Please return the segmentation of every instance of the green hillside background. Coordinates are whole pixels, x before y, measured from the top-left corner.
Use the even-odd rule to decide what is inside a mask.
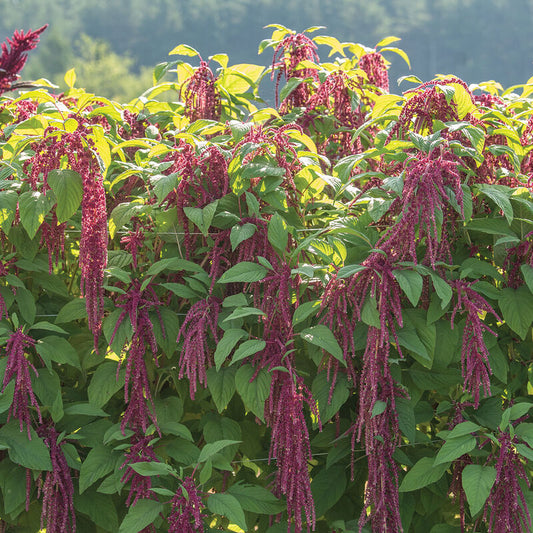
[[[269,65],[271,52],[258,57],[255,52],[261,40],[271,35],[271,30],[263,27],[270,23],[280,23],[299,32],[313,25],[325,26],[323,33],[347,41],[373,46],[385,36],[395,35],[403,39],[399,44],[411,58],[411,73],[399,57],[394,55],[391,79],[410,73],[426,81],[438,73],[452,73],[471,83],[495,79],[505,87],[526,82],[533,74],[533,0],[196,0],[0,0],[0,38],[5,39],[16,29],[34,29],[46,23],[51,25],[43,35],[39,49],[33,52],[24,73],[24,79],[44,77],[61,84],[65,71],[75,66],[79,85],[97,93],[123,100],[136,96],[149,85],[153,66],[167,59],[169,50],[182,42],[197,48],[204,58],[219,52],[229,53],[230,63],[254,63]],[[393,81],[390,91],[399,92]]]

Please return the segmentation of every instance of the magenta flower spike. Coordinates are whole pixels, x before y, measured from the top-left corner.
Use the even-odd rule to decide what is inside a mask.
[[[39,41],[40,35],[48,26],[47,24],[34,31],[30,30],[28,32],[20,31],[15,31],[11,39],[7,39],[7,43],[2,43],[1,46],[2,53],[0,57],[0,94],[5,92],[14,88],[13,83],[19,78],[19,74],[25,65],[27,58],[27,52],[35,48]]]
[[[37,431],[38,435],[42,438],[49,449],[52,466],[52,470],[44,474],[45,478],[39,488],[39,492],[43,497],[41,520],[41,529],[46,528],[47,533],[76,533],[76,515],[73,502],[74,490],[71,473],[64,454],[61,448],[62,444],[57,442],[59,435],[52,424],[44,423]]]
[[[39,422],[42,422],[41,414],[38,403],[32,389],[30,373],[31,368],[37,377],[38,373],[34,366],[25,356],[26,349],[35,346],[35,340],[24,333],[21,326],[15,332],[11,334],[7,342],[6,348],[7,364],[2,385],[2,393],[10,381],[15,377],[15,385],[13,401],[9,409],[8,420],[12,417],[19,419],[20,431],[23,431],[23,426],[26,425],[28,439],[31,439],[30,429],[31,423],[30,406],[35,407],[38,415]]]
[[[193,478],[189,476],[183,479],[182,484],[174,496],[171,501],[171,511],[167,519],[169,533],[202,533],[204,530],[202,519],[203,516],[201,512],[204,506]]]

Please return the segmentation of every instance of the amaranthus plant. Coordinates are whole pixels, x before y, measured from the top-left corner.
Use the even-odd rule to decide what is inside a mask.
[[[73,70],[66,74],[67,91],[59,96],[42,88],[10,97],[26,54],[41,32],[21,32],[2,56],[5,94],[0,97],[0,419],[0,531],[88,531],[102,533],[237,531],[264,533],[527,532],[531,525],[533,301],[532,190],[533,97],[528,84],[503,91],[495,81],[471,86],[453,75],[440,76],[400,90],[389,76],[388,52],[407,58],[388,36],[374,48],[317,34],[319,27],[297,32],[276,24],[258,49],[272,54],[263,65],[234,65],[223,52],[203,60],[194,48],[178,43],[170,52],[183,58],[156,65],[152,87],[126,105],[78,89]],[[270,74],[275,86],[258,86],[264,74]]]

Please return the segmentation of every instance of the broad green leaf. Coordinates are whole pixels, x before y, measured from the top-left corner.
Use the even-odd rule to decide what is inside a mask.
[[[300,335],[304,340],[322,348],[338,360],[343,366],[347,366],[344,359],[344,355],[342,350],[331,330],[325,325],[320,324],[303,330]]]
[[[236,349],[234,354],[232,358],[231,365],[246,358],[264,349],[267,343],[263,340],[251,339],[245,341]]]
[[[468,434],[452,438],[447,437],[446,441],[437,454],[435,458],[434,465],[435,467],[443,463],[447,464],[461,456],[470,452],[476,447],[477,441],[475,437],[469,434]]]
[[[265,488],[259,485],[245,484],[239,482],[233,485],[228,489],[227,493],[232,495],[237,499],[244,510],[254,513],[272,515],[277,514],[283,511],[285,506],[283,502],[278,499],[269,491]]]
[[[140,499],[134,506],[130,507],[119,528],[118,533],[138,533],[156,520],[159,515],[163,510],[163,504],[156,500],[148,499]]]
[[[416,426],[414,409],[411,401],[403,398],[396,398],[396,407],[398,415],[398,420],[399,428],[403,435],[413,444],[416,440]]]
[[[223,336],[218,343],[214,355],[214,359],[217,372],[218,371],[233,349],[242,338],[248,337],[248,333],[241,329],[236,329],[232,328],[225,331]]]
[[[247,526],[243,510],[239,502],[236,497],[228,493],[216,493],[210,495],[207,501],[207,505],[210,511],[219,515],[225,516],[231,521],[229,522],[235,524],[245,531],[249,531]]]
[[[109,415],[100,408],[88,403],[82,402],[71,404],[65,408],[65,413],[69,415],[76,415],[96,417],[105,417]]]
[[[240,443],[242,441],[230,440],[220,440],[215,442],[206,444],[204,446],[201,450],[200,455],[198,459],[198,463],[204,462],[211,458],[216,454],[226,447],[229,446]]]
[[[193,272],[204,272],[201,266],[197,264],[187,260],[176,257],[166,258],[158,261],[152,264],[147,271],[146,274],[150,276],[154,276],[157,275],[165,270],[169,270],[174,272],[183,270]]]
[[[30,329],[36,330],[34,329],[40,330],[51,331],[57,333],[64,334],[68,334],[67,331],[60,327],[47,321],[39,321],[39,322],[32,325]]]
[[[139,461],[141,462],[131,463],[128,466],[136,472],[142,476],[164,476],[169,475],[176,472],[170,465],[156,461]]]
[[[474,517],[483,507],[489,495],[496,478],[496,469],[492,466],[486,466],[471,464],[465,466],[462,472],[462,485],[466,495],[472,517]]]
[[[113,533],[117,531],[119,527],[118,516],[113,499],[90,488],[83,497],[74,492],[74,503],[76,510],[90,518],[98,526],[109,533]]]
[[[527,264],[523,264],[522,266],[521,264],[521,271],[524,277],[527,286],[532,294],[533,294],[533,267]]]
[[[327,510],[337,503],[344,493],[347,483],[347,479],[344,468],[339,465],[335,465],[328,469],[323,468],[318,474],[314,476],[311,484],[311,488],[315,505],[315,510],[317,518],[323,516]]]
[[[85,298],[75,298],[63,306],[60,310],[56,318],[55,323],[57,324],[62,323],[66,323],[74,320],[83,319],[87,318],[86,302]]]
[[[481,184],[477,186],[478,190],[487,197],[491,199],[502,211],[509,225],[511,225],[513,218],[513,210],[510,199],[512,189],[503,186],[493,185],[485,185]]]
[[[204,236],[207,237],[211,223],[215,215],[217,208],[218,200],[209,204],[203,208],[184,207],[184,211],[188,219],[195,224]]]
[[[107,361],[100,364],[92,376],[87,389],[89,403],[99,408],[104,407],[114,394],[124,387],[125,373],[125,368],[121,368],[117,377],[117,363],[113,361]]]
[[[225,409],[232,398],[236,390],[235,382],[236,368],[234,367],[223,367],[217,370],[216,368],[212,367],[207,370],[207,385],[219,413],[221,413]]]
[[[81,176],[73,170],[64,169],[62,170],[53,170],[48,173],[47,181],[54,192],[57,201],[56,212],[59,224],[66,221],[77,211],[81,203],[83,192],[83,188]]]
[[[323,371],[318,373],[313,381],[311,390],[312,390],[313,399],[317,400],[321,423],[324,424],[330,420],[334,415],[338,413],[342,405],[344,405],[350,394],[350,389],[347,378],[344,374],[338,373],[334,389],[332,394],[330,394],[331,388],[331,384],[327,378],[327,372]]]
[[[3,504],[5,513],[9,514],[16,510],[19,506],[23,505],[26,499],[26,470],[18,465],[9,464],[9,469],[6,473],[2,472],[2,484]]]
[[[515,429],[515,434],[523,440],[531,447],[533,447],[533,423],[520,423]]]
[[[441,309],[445,309],[449,303],[453,295],[453,292],[450,286],[446,281],[436,274],[432,272],[431,277],[435,290],[437,294],[441,300]]]
[[[319,300],[315,300],[303,303],[298,306],[293,315],[292,322],[294,326],[306,320],[310,316],[316,315],[320,309],[321,301]]]
[[[172,173],[168,175],[163,175],[159,174],[151,177],[150,182],[154,190],[156,196],[159,202],[163,202],[163,201],[168,195],[171,192],[177,187],[178,183],[178,176],[176,173]]]
[[[399,487],[399,492],[411,492],[427,486],[439,480],[448,468],[451,463],[443,463],[434,466],[434,457],[423,457],[408,471]]]
[[[191,57],[198,56],[200,56],[199,55],[198,51],[191,46],[190,46],[186,44],[180,44],[172,49],[169,53],[168,55],[182,55]]]
[[[0,446],[4,446],[8,448],[8,453],[11,461],[27,469],[52,471],[52,465],[48,448],[43,441],[31,427],[30,434],[31,439],[29,439],[25,426],[21,432],[18,420],[12,420],[0,428]]]
[[[41,408],[46,406],[49,410],[54,422],[59,422],[63,417],[64,412],[60,379],[56,372],[54,370],[46,368],[41,368],[39,371],[39,376],[37,377],[32,376],[32,386],[33,390],[38,397],[40,401]]]
[[[465,227],[468,231],[476,231],[493,235],[505,235],[517,238],[516,234],[509,228],[507,221],[502,218],[494,219],[496,218],[477,218],[470,221]]]
[[[473,433],[477,431],[482,428],[480,426],[474,423],[469,421],[465,421],[456,425],[449,433],[446,437],[446,440],[464,436]]]
[[[233,311],[229,316],[224,319],[224,322],[250,316],[265,316],[265,312],[257,308],[249,307],[239,307]]]
[[[236,374],[235,379],[236,388],[243,401],[245,408],[253,413],[262,420],[264,420],[264,404],[270,393],[270,385],[272,377],[270,373],[263,369],[259,371],[254,379],[252,379],[255,373],[254,369],[250,364],[246,364],[239,368]]]
[[[57,336],[47,336],[37,341],[36,350],[46,363],[50,366],[50,361],[54,361],[60,364],[67,364],[81,370],[81,367],[78,354],[74,348],[65,338]]]
[[[0,227],[4,233],[8,234],[15,216],[18,200],[18,195],[15,191],[9,190],[0,191]]]
[[[266,277],[267,273],[267,269],[263,265],[251,262],[245,261],[237,264],[229,269],[222,275],[218,281],[220,283],[248,283],[260,281]]]
[[[10,381],[5,388],[0,386],[0,390],[4,389],[0,396],[0,413],[3,413],[8,410],[11,406],[13,401],[15,384],[16,382],[16,378]],[[5,367],[2,371],[2,375],[3,374]]]
[[[406,295],[413,306],[416,307],[421,296],[423,285],[423,278],[418,272],[411,270],[404,270],[394,269],[393,274],[401,288]]]
[[[257,229],[257,225],[250,223],[246,223],[241,225],[237,225],[232,228],[230,234],[230,241],[233,251],[237,248],[239,244],[253,236]]]
[[[79,486],[79,492],[81,494],[98,480],[106,475],[114,469],[117,459],[117,454],[110,448],[99,444],[90,450],[80,469]]]
[[[36,311],[36,305],[34,297],[31,291],[23,287],[19,287],[16,292],[15,299],[18,305],[20,314],[27,324],[33,324],[35,319]]]
[[[529,330],[533,321],[533,294],[529,291],[527,287],[523,286],[516,289],[508,288],[502,289],[499,301],[499,305],[503,318],[509,327],[524,340],[525,340]]]
[[[277,251],[282,253],[286,250],[288,242],[288,230],[287,225],[284,219],[276,212],[271,218],[268,223],[268,239],[270,243]]]
[[[19,197],[19,211],[22,224],[31,240],[34,238],[39,228],[44,221],[46,216],[52,207],[52,201],[44,194],[37,191],[29,191],[22,193]]]

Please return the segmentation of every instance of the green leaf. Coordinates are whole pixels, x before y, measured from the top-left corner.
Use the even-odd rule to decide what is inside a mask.
[[[18,420],[12,420],[0,428],[0,446],[7,446],[9,457],[12,462],[29,469],[52,471],[52,465],[48,448],[43,441],[31,427],[30,434],[31,439],[29,439],[25,426],[21,432]]]
[[[242,441],[230,440],[220,440],[215,442],[206,444],[204,446],[201,450],[200,455],[198,459],[198,463],[205,462],[226,447],[229,446],[240,443]]]
[[[163,510],[163,505],[158,501],[150,499],[140,499],[134,506],[130,507],[126,515],[119,528],[118,533],[137,533],[154,522]]]
[[[234,310],[231,314],[224,319],[224,322],[250,316],[266,316],[264,312],[260,309],[255,308],[251,307],[239,307]]]
[[[59,223],[65,222],[75,213],[80,206],[83,194],[83,188],[81,176],[76,171],[65,169],[55,169],[48,173],[47,181],[54,193],[57,201],[56,212],[57,218]]]
[[[19,211],[22,224],[31,240],[34,238],[39,228],[44,221],[46,216],[52,207],[52,202],[46,195],[37,191],[29,191],[22,193],[19,197]]]
[[[117,531],[119,527],[118,516],[113,499],[103,494],[98,493],[94,490],[89,489],[85,496],[82,497],[75,492],[74,495],[74,504],[77,511],[87,516],[98,526],[106,531],[113,533]]]
[[[423,278],[418,272],[411,270],[402,270],[394,269],[393,274],[401,288],[406,295],[413,306],[416,307],[421,296],[423,285]]]
[[[515,429],[515,434],[523,440],[531,447],[533,447],[533,423],[520,423]]]
[[[114,361],[107,361],[99,365],[92,377],[87,388],[87,393],[90,404],[100,408],[104,406],[120,389],[124,387],[124,379],[126,372],[126,368],[121,368],[118,374],[117,380],[117,363]]]
[[[207,501],[207,506],[211,512],[219,515],[226,516],[230,521],[230,522],[235,524],[245,531],[248,531],[248,527],[246,523],[244,513],[240,503],[239,502],[236,497],[228,493],[218,493],[210,495]]]
[[[319,300],[314,300],[299,305],[295,311],[292,320],[293,326],[298,324],[306,320],[309,316],[316,315],[320,309],[321,301]]]
[[[342,365],[346,367],[346,363],[344,359],[344,354],[333,333],[328,327],[322,324],[320,324],[303,330],[300,335],[304,340],[325,350],[338,360]]]
[[[2,472],[2,489],[4,509],[6,514],[10,514],[15,511],[19,506],[23,505],[26,499],[26,471],[18,465],[14,465],[10,464],[8,472]]]
[[[178,173],[172,173],[168,175],[161,175],[159,174],[151,177],[150,182],[154,190],[156,196],[159,202],[161,202],[167,197],[169,193],[177,187],[178,183]]]
[[[56,318],[55,323],[57,324],[62,323],[66,323],[70,322],[74,320],[83,319],[87,318],[86,302],[85,298],[75,298],[63,306],[60,310]]]
[[[14,391],[16,379],[12,379],[7,385],[4,389],[2,393],[0,393],[0,413],[4,413],[6,411],[11,407],[13,400],[14,395]],[[2,369],[2,374],[4,371]],[[0,386],[0,391],[2,388]]]
[[[169,475],[176,472],[170,465],[156,461],[139,461],[141,462],[131,463],[130,462],[129,467],[142,476],[164,476]]]
[[[117,454],[110,448],[102,445],[98,445],[90,450],[80,469],[79,486],[79,492],[81,494],[98,480],[106,475],[114,469],[117,459]]]
[[[254,513],[272,515],[277,514],[283,511],[285,507],[284,503],[277,498],[269,491],[265,488],[259,485],[245,484],[240,482],[234,484],[228,489],[227,493],[232,495],[237,499],[244,510]]]
[[[15,216],[18,200],[18,195],[15,191],[9,190],[0,191],[0,227],[4,233],[8,234]]]
[[[516,234],[510,229],[508,223],[503,219],[476,218],[470,221],[465,227],[468,231],[476,231],[493,235],[505,235],[517,238]]]
[[[234,226],[231,230],[230,237],[230,241],[233,251],[237,248],[239,244],[248,239],[254,235],[257,229],[257,225],[250,223],[244,223],[246,224],[238,225]]]
[[[49,367],[52,360],[60,364],[67,364],[81,370],[81,367],[78,354],[71,344],[64,337],[52,336],[46,336],[38,341],[36,344],[36,349],[39,354],[47,364]]]
[[[232,398],[236,390],[235,377],[237,369],[234,367],[224,367],[217,370],[213,366],[207,370],[207,385],[219,413],[221,413],[225,409]]]
[[[434,465],[435,466],[445,463],[446,464],[471,451],[476,447],[477,441],[475,437],[469,434],[467,434],[453,438],[448,437],[435,458]]]
[[[439,480],[448,468],[450,463],[444,463],[434,466],[434,457],[423,457],[407,472],[399,488],[399,492],[411,492],[427,486]]]
[[[264,349],[267,343],[263,340],[251,339],[246,341],[245,341],[236,349],[234,354],[232,358],[231,365],[246,358]]]
[[[469,421],[465,421],[456,425],[446,436],[446,440],[464,436],[478,431],[481,427],[474,423]]]
[[[317,519],[322,516],[332,507],[338,502],[343,495],[347,484],[347,480],[344,468],[339,465],[335,465],[328,469],[323,468],[318,474],[314,476],[311,484],[311,488],[315,505],[315,511]]]
[[[47,368],[41,368],[39,371],[39,377],[32,379],[32,387],[35,393],[39,398],[41,406],[46,406],[50,411],[50,413],[54,422],[60,421],[63,417],[64,412],[61,391],[61,385],[59,377],[55,371]]]
[[[97,417],[105,417],[110,415],[105,412],[100,408],[88,403],[82,402],[78,402],[80,403],[71,404],[65,409],[65,413],[69,415],[75,415]]]
[[[330,398],[331,383],[327,380],[327,372],[323,371],[317,374],[312,384],[312,396],[317,401],[321,424],[326,424],[334,415],[338,413],[342,405],[344,405],[350,394],[350,389],[346,375],[339,373],[337,376],[336,383]]]
[[[245,364],[236,371],[235,382],[236,388],[244,403],[246,410],[253,413],[262,420],[264,420],[264,404],[270,393],[270,385],[272,377],[265,369],[261,369],[252,381],[255,371],[251,364]]]
[[[169,270],[174,272],[183,270],[193,272],[203,272],[202,267],[197,264],[187,260],[176,257],[166,258],[158,261],[152,264],[147,271],[147,276],[153,276],[157,275],[165,270]]]
[[[26,323],[31,325],[34,322],[36,313],[36,306],[34,298],[31,291],[23,287],[19,287],[16,292],[15,299],[19,307],[19,311]]]
[[[288,230],[287,225],[284,219],[276,212],[271,218],[268,223],[268,240],[272,245],[278,252],[282,253],[286,250],[288,242]]]
[[[453,295],[453,292],[449,284],[443,279],[435,273],[431,273],[431,277],[435,290],[437,294],[441,300],[441,309],[445,309],[449,303]]]
[[[197,226],[205,237],[207,237],[211,223],[215,215],[218,203],[218,199],[203,208],[184,207],[184,211],[187,217],[192,222]]]
[[[466,495],[472,517],[474,517],[483,507],[489,495],[496,478],[496,469],[492,466],[486,466],[471,464],[465,466],[462,472],[462,485]]]
[[[218,281],[220,283],[235,283],[242,282],[247,283],[260,281],[266,277],[267,273],[267,269],[263,266],[256,263],[244,261],[239,263],[223,273],[223,274]]]
[[[521,271],[524,277],[525,282],[531,293],[533,293],[533,267],[527,264],[523,264],[522,266],[521,264]]]
[[[503,318],[509,327],[524,340],[525,340],[529,330],[533,321],[533,295],[526,286],[522,286],[517,289],[508,288],[502,289],[499,301],[499,305]]]
[[[241,329],[232,328],[225,331],[223,336],[218,343],[214,355],[214,359],[217,372],[218,371],[233,349],[242,338],[248,337],[248,333]]]
[[[67,334],[67,331],[60,327],[47,321],[40,321],[40,322],[33,324],[30,329],[32,330],[36,329],[41,330],[51,331],[57,333],[63,334]]]
[[[412,445],[416,440],[416,425],[414,409],[411,401],[403,398],[396,398],[396,406],[398,417],[399,428],[402,433]]]

